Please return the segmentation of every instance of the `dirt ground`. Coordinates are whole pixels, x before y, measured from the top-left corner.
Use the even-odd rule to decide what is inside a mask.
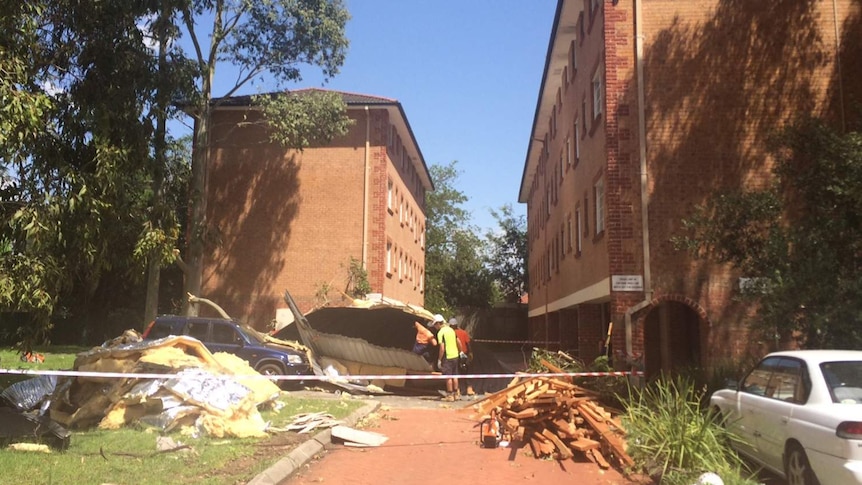
[[[542,484],[564,481],[583,485],[604,484],[633,484],[615,469],[603,470],[594,463],[578,458],[562,461],[535,459],[528,448],[483,448],[479,446],[479,432],[470,410],[460,409],[441,404],[436,407],[416,408],[392,408],[384,405],[365,422],[362,429],[383,434],[389,438],[381,447],[361,448],[332,445],[284,483],[292,485],[326,484],[393,484],[412,483],[457,485],[461,484],[527,482]]]

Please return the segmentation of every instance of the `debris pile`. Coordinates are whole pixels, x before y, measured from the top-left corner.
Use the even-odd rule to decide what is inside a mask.
[[[171,336],[159,340],[140,342],[132,338],[106,344],[78,355],[73,368],[83,375],[59,378],[50,403],[50,418],[68,428],[85,428],[96,424],[103,429],[115,429],[137,421],[156,426],[168,431],[182,429],[194,434],[201,433],[216,437],[264,437],[268,426],[259,413],[258,406],[273,405],[280,391],[276,385],[252,369],[244,360],[227,353],[210,353],[200,341],[186,336]],[[152,378],[123,377],[123,374],[166,374],[163,378],[156,376]]]
[[[480,423],[497,416],[503,441],[516,442],[529,446],[536,458],[551,457],[561,460],[568,459],[580,454],[604,469],[610,468],[609,459],[615,460],[621,468],[631,467],[634,463],[625,450],[625,432],[619,419],[599,405],[593,392],[561,379],[548,377],[533,377],[524,379],[517,378],[506,388],[474,404],[473,409],[481,416]]]

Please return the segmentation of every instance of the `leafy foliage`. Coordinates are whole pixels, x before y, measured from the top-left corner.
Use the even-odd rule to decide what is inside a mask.
[[[285,147],[301,149],[316,144],[323,144],[336,137],[346,134],[353,120],[346,117],[346,105],[338,92],[308,91],[297,93],[286,93],[280,96],[260,95],[254,97],[254,103],[260,106],[263,113],[263,122],[267,127],[270,134],[270,140]]]
[[[483,241],[476,235],[478,231],[469,224],[469,213],[461,206],[468,198],[454,186],[458,175],[457,162],[453,161],[447,165],[431,165],[430,170],[436,189],[426,195],[426,282],[425,307],[436,313],[451,314],[456,309],[465,307],[486,308],[495,300],[496,295],[491,274],[484,264]]]
[[[718,415],[703,412],[700,405],[703,399],[703,391],[697,390],[691,381],[683,378],[669,380],[657,380],[642,390],[633,392],[634,399],[630,400],[623,420],[627,435],[627,451],[639,468],[658,478],[659,483],[673,485],[688,485],[696,482],[698,476],[705,472],[716,472],[727,485],[758,483],[745,473],[743,462],[726,446],[732,440],[737,439],[722,427]]]
[[[364,298],[372,289],[368,277],[367,271],[360,260],[351,257],[348,273],[348,293],[355,298]]]
[[[188,62],[197,68],[194,78],[198,82],[190,99],[189,113],[195,118],[195,147],[193,151],[190,187],[188,245],[185,286],[186,293],[199,294],[201,285],[202,263],[208,235],[213,232],[206,218],[207,171],[210,141],[210,124],[212,110],[242,87],[259,79],[265,72],[274,83],[302,80],[301,66],[319,67],[327,78],[334,76],[344,61],[348,42],[344,34],[349,15],[341,0],[291,0],[229,1],[193,0],[181,8],[182,25],[195,48]],[[271,134],[275,139],[292,148],[301,148],[315,140],[325,140],[345,129],[343,105],[333,104],[331,95],[309,98],[285,96],[266,99],[257,96],[272,127]],[[220,63],[233,65],[237,72],[235,84],[220,98],[214,98],[212,82]],[[188,314],[196,313],[196,307],[188,307]]]
[[[526,270],[527,246],[526,217],[514,215],[512,205],[506,204],[497,211],[491,210],[492,214],[499,226],[499,231],[492,231],[487,234],[488,250],[488,265],[492,276],[499,287],[504,301],[517,304],[528,287]]]
[[[775,184],[762,190],[740,191],[716,194],[684,221],[686,233],[675,240],[677,247],[688,249],[693,255],[731,264],[753,279],[744,295],[760,304],[757,329],[770,335],[797,335],[803,348],[859,348],[862,344],[862,281],[858,276],[862,262],[862,135],[855,133],[838,134],[816,120],[807,120],[790,127],[776,137],[773,148],[776,157]]]
[[[150,203],[151,158],[150,149],[152,125],[146,114],[156,83],[153,58],[138,21],[155,13],[151,5],[111,1],[58,2],[28,2],[26,7],[19,7],[3,21],[17,26],[2,34],[2,44],[17,43],[3,62],[16,76],[13,83],[3,87],[18,113],[3,120],[14,125],[0,147],[0,163],[9,176],[2,192],[5,251],[0,256],[0,304],[2,310],[29,313],[32,324],[18,330],[23,349],[46,338],[53,316],[84,313],[109,299],[113,303],[133,304],[132,290],[138,286],[143,269],[131,258]]]

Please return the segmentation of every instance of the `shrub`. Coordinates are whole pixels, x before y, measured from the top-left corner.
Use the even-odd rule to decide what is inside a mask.
[[[633,390],[623,419],[627,435],[628,452],[635,462],[640,471],[644,471],[661,483],[672,485],[691,485],[703,472],[713,472],[719,475],[726,485],[752,485],[757,483],[746,470],[744,464],[727,445],[730,440],[737,439],[722,427],[718,421],[719,417],[702,409],[701,404],[704,400],[705,388],[697,388],[691,378],[685,377],[659,378],[641,390]]]

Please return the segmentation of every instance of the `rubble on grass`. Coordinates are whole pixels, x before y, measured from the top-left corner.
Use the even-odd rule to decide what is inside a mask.
[[[142,422],[168,431],[179,429],[190,434],[204,434],[215,437],[266,437],[268,424],[260,416],[259,407],[273,405],[280,392],[278,386],[251,368],[246,361],[227,353],[210,353],[200,341],[186,336],[172,336],[145,342],[130,338],[110,342],[78,355],[72,369],[77,371],[131,374],[165,374],[164,378],[132,378],[88,375],[59,378],[49,408],[51,419],[68,428],[86,428],[96,425],[102,429],[116,429],[132,423]]]

